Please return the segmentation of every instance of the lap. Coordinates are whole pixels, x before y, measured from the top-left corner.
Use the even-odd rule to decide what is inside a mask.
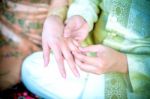
[[[79,69],[80,74],[80,78],[76,78],[73,74],[69,68],[69,67],[66,62],[67,61],[64,61],[67,74],[67,78],[66,79],[62,78],[59,72],[58,67],[55,60],[53,55],[51,53],[50,58],[50,62],[48,66],[46,68],[44,65],[43,56],[42,52],[37,52],[33,54],[26,58],[22,66],[22,80],[26,87],[32,92],[40,96],[47,98],[51,97],[56,98],[61,98],[70,99],[68,98],[74,99],[72,98],[76,99],[82,95],[84,97],[85,97],[84,93],[89,93],[89,88],[85,86],[87,86],[93,84],[95,84],[93,88],[92,85],[90,89],[90,90],[94,90],[96,89],[95,87],[101,87],[99,83],[98,85],[99,81],[102,85],[104,85],[103,76],[98,76],[86,73],[80,70]]]

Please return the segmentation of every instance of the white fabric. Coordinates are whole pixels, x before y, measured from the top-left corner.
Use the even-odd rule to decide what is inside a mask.
[[[55,60],[53,55],[51,53],[50,58],[50,62],[48,66],[46,67],[44,66],[43,57],[43,53],[41,52],[37,52],[27,57],[24,61],[22,67],[22,71],[21,75],[22,77],[22,81],[29,90],[35,94],[46,99],[104,99],[104,75],[99,75],[89,74],[79,70],[80,72],[80,77],[78,78],[74,76],[69,68],[65,60],[65,66],[67,74],[67,78],[66,79],[62,78],[60,74]]]

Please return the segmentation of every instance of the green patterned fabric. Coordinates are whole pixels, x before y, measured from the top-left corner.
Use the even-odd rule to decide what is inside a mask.
[[[74,15],[79,15],[83,17],[88,23],[89,24],[92,35],[91,34],[89,38],[95,43],[93,44],[101,43],[114,49],[126,54],[128,61],[128,74],[110,73],[106,74],[105,81],[106,81],[105,92],[105,98],[108,99],[146,99],[150,98],[150,43],[150,1],[148,0],[74,0],[73,4],[71,5],[69,10],[68,13],[68,17],[70,17]]]

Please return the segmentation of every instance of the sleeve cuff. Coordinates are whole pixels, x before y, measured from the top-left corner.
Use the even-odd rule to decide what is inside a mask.
[[[70,7],[68,11],[67,19],[68,18],[72,17],[70,16],[78,15],[83,17],[87,22],[89,26],[89,28],[90,32],[93,28],[94,23],[97,21],[98,17],[97,15],[99,12],[98,6],[96,4],[98,4],[98,2],[94,3],[93,3],[89,1],[88,3],[88,0],[87,1],[87,3],[85,0],[82,1],[82,0],[79,2],[74,2]]]

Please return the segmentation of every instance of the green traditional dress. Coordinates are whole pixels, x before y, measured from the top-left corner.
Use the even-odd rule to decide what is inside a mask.
[[[68,18],[74,15],[79,15],[83,17],[88,23],[90,27],[91,33],[85,42],[87,43],[85,44],[94,44],[101,43],[112,48],[125,54],[126,54],[128,62],[128,74],[114,73],[109,73],[105,75],[105,98],[108,99],[146,99],[150,98],[150,43],[150,1],[148,0],[74,0],[68,11]]]

